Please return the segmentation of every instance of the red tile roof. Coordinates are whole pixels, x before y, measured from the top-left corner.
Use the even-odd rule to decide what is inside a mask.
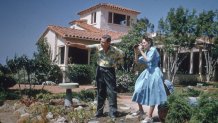
[[[47,30],[50,30],[61,36],[63,38],[74,38],[88,40],[96,41],[100,41],[102,36],[102,35],[107,34],[111,35],[112,39],[113,40],[120,39],[124,34],[125,36],[125,33],[117,32],[110,31],[106,30],[99,29],[87,24],[83,23],[79,23],[77,24],[81,26],[81,27],[85,29],[86,30],[82,30],[74,29],[68,27],[64,27],[52,25],[48,26]]]
[[[98,4],[89,8],[82,11],[77,14],[80,15],[81,15],[96,9],[103,7],[103,8],[107,8],[121,11],[128,12],[126,13],[140,14],[140,12],[138,12],[138,11],[123,7],[111,4],[107,3],[101,3],[99,4]]]
[[[79,26],[84,29],[88,31],[97,32],[101,31],[99,29],[92,26],[93,25],[88,25],[87,22],[87,20],[75,20],[69,23],[70,24],[72,25],[75,24],[78,26]]]

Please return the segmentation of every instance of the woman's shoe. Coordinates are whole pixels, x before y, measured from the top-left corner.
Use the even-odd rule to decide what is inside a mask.
[[[153,123],[153,119],[148,117],[145,118],[145,119],[140,122],[142,123]]]
[[[139,110],[137,111],[133,113],[132,112],[132,116],[136,116],[140,115],[141,116],[145,114],[144,111],[141,111]]]

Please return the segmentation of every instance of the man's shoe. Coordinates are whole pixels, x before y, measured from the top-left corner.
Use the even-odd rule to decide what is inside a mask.
[[[117,117],[113,114],[112,114],[108,116],[110,116],[110,118],[115,118]]]
[[[98,113],[98,111],[95,115],[96,118],[103,117],[105,115],[102,113]]]
[[[111,113],[111,111],[109,114],[110,118],[116,118],[117,117],[117,113],[119,112],[115,112]]]

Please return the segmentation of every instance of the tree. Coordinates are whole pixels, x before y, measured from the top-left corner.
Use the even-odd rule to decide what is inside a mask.
[[[172,83],[173,82],[176,74],[180,65],[182,62],[187,56],[187,54],[181,54],[180,52],[185,50],[189,50],[190,52],[193,47],[194,47],[194,43],[197,37],[196,22],[197,18],[195,9],[194,11],[189,12],[189,10],[183,8],[183,7],[176,8],[178,9],[171,8],[165,20],[162,18],[160,19],[158,27],[158,35],[156,39],[157,40],[161,40],[158,42],[161,42],[164,46],[165,53],[166,51],[168,55],[167,73],[168,77],[166,78],[171,79]]]
[[[42,39],[42,37],[37,43],[37,52],[34,53],[36,69],[35,73],[38,81],[41,82],[48,80],[55,81],[53,82],[59,83],[61,81],[62,75],[61,69],[56,65],[54,64],[53,63],[51,59],[51,53],[50,48],[48,44],[46,39]]]
[[[9,69],[6,65],[2,66],[4,65],[0,64],[0,92],[3,88],[3,90],[9,89],[8,88],[13,86],[17,83],[16,82],[13,78],[12,76],[11,78],[11,73]]]
[[[34,53],[35,61],[37,70],[36,68],[36,78],[37,78],[39,82],[43,82],[44,81],[48,79],[46,78],[48,75],[50,68],[50,64],[52,63],[50,58],[51,54],[49,48],[49,46],[46,40],[46,39],[41,38],[36,44],[37,46],[37,52]]]
[[[124,66],[124,71],[125,69],[128,73],[130,71],[133,63],[134,54],[133,47],[134,45],[139,43],[141,40],[143,35],[148,32],[148,31],[153,32],[154,26],[155,25],[151,24],[147,18],[141,18],[143,19],[139,19],[135,25],[134,23],[132,28],[128,33],[128,34],[122,37],[122,41],[123,42],[119,43],[118,47],[122,50],[123,50],[125,54],[124,63],[125,61]]]
[[[208,41],[207,42],[203,42],[204,48],[208,51],[204,52],[204,53],[206,64],[206,79],[208,83],[215,75],[215,72],[216,66],[218,63],[218,43],[218,12],[216,11],[211,11],[205,12],[207,11],[203,11],[203,12],[199,14],[199,18],[197,22],[197,27],[199,34],[199,36],[203,37],[204,41]]]

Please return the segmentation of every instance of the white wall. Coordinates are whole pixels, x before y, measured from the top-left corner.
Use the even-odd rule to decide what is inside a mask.
[[[55,33],[51,32],[53,31],[48,31],[46,35],[45,36],[45,37],[47,40],[49,46],[51,50],[52,56],[52,60],[53,60],[55,56],[54,51],[55,53]]]
[[[122,32],[129,32],[127,31],[131,28],[128,26],[124,25],[114,24],[108,23],[108,13],[111,12],[117,13],[125,15],[129,15],[131,17],[130,20],[133,20],[134,24],[135,23],[137,19],[137,15],[136,15],[129,13],[123,12],[103,8],[99,8],[95,10],[80,16],[80,19],[85,19],[87,20],[87,24],[93,25],[94,27],[108,30]],[[96,12],[96,24],[91,24],[91,13],[94,13],[92,12]]]
[[[95,9],[97,10],[92,11],[89,13],[87,13],[81,16],[80,17],[81,21],[83,19],[87,20],[87,24],[92,25],[97,28],[100,28],[100,23],[101,13],[100,9]],[[91,13],[94,13],[92,12],[96,12],[96,23],[91,24]]]
[[[54,32],[50,31],[49,30],[45,36],[45,38],[46,38],[50,48],[51,48],[52,58],[53,61],[56,55],[57,55],[59,51],[58,52],[58,47],[64,46],[65,44],[65,40],[59,37],[56,37],[56,34]]]
[[[137,16],[133,14],[129,13],[122,12],[118,11],[111,10],[103,8],[102,9],[102,17],[101,15],[102,19],[100,20],[102,20],[100,24],[100,28],[110,30],[122,32],[128,32],[128,31],[130,28],[130,26],[123,25],[117,24],[108,23],[108,16],[109,12],[117,13],[130,16],[130,20],[133,20],[134,24],[136,22]]]

